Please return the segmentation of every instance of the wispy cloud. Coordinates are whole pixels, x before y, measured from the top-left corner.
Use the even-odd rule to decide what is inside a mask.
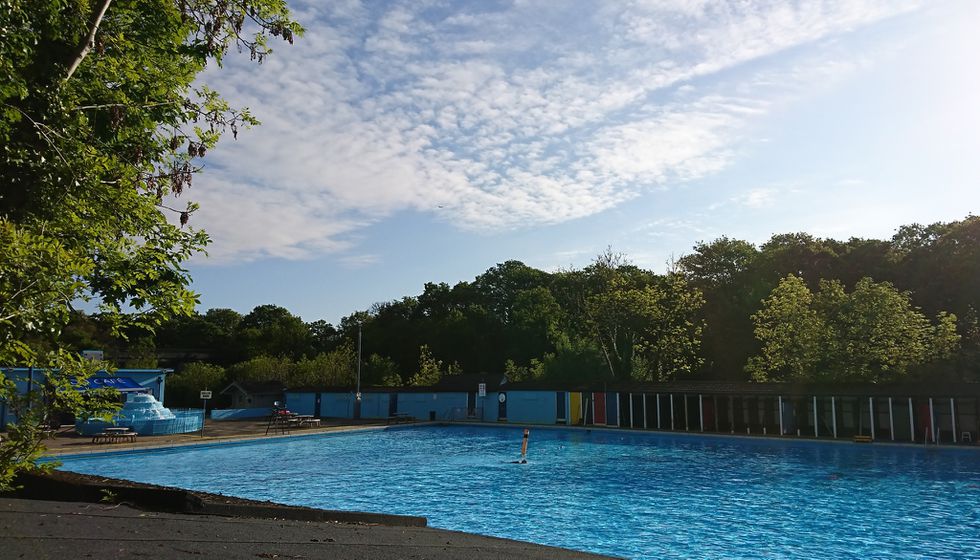
[[[357,269],[364,268],[380,263],[380,256],[373,254],[360,254],[358,255],[347,255],[343,256],[338,259],[343,266],[349,269]]]
[[[768,208],[774,205],[778,190],[774,188],[756,188],[734,198],[733,202],[746,207],[753,208]]]
[[[282,48],[260,68],[231,57],[226,68],[205,77],[236,104],[251,106],[264,122],[263,127],[224,144],[209,159],[209,169],[192,193],[204,207],[194,222],[203,224],[216,240],[210,252],[217,261],[278,257],[294,259],[350,249],[355,232],[400,210],[438,211],[438,217],[464,229],[491,231],[558,223],[608,210],[644,192],[717,172],[736,158],[749,126],[817,81],[852,69],[854,64],[833,62],[832,45],[820,46],[733,76],[729,69],[842,34],[915,7],[915,2],[862,0],[785,3],[773,1],[715,2],[651,0],[606,4],[583,13],[551,2],[522,2],[504,6],[427,3],[299,3],[299,13],[309,33],[293,47]],[[763,205],[767,196],[760,192],[743,203]]]

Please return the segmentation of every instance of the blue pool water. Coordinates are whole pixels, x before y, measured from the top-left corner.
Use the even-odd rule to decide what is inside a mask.
[[[800,558],[885,557],[980,558],[980,452],[965,450],[600,431],[532,429],[528,465],[509,464],[519,455],[521,428],[433,426],[294,438],[256,443],[64,458],[63,469],[252,498],[333,509],[360,510],[426,516],[434,526],[627,557]]]

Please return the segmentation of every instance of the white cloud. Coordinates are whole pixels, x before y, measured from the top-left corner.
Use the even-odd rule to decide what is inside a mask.
[[[778,192],[776,188],[755,188],[733,199],[733,202],[746,207],[753,208],[768,208],[773,206]]]
[[[380,256],[373,254],[361,254],[359,255],[347,255],[343,256],[338,259],[343,266],[349,269],[357,269],[364,268],[380,263]]]
[[[615,207],[645,191],[717,172],[734,159],[750,125],[812,85],[853,69],[854,64],[834,62],[832,46],[824,46],[739,74],[723,73],[741,64],[842,33],[909,9],[915,3],[866,0],[797,2],[754,1],[725,3],[676,1],[615,2],[589,13],[575,13],[549,2],[519,2],[505,10],[485,11],[396,3],[390,6],[310,2],[299,6],[309,33],[292,47],[282,47],[260,68],[232,56],[224,69],[205,78],[236,105],[250,105],[264,126],[221,145],[208,159],[210,168],[191,193],[204,208],[195,218],[215,239],[210,252],[218,262],[266,257],[301,258],[349,249],[355,232],[402,209],[438,210],[439,217],[463,229],[493,231],[564,222]],[[764,192],[742,202],[749,206],[766,204]]]

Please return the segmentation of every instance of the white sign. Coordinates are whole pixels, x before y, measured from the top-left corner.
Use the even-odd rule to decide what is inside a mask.
[[[478,396],[481,397],[486,397],[486,383],[479,383],[478,388]]]
[[[212,391],[200,391],[200,399],[203,400],[207,400],[212,398]]]
[[[82,357],[87,360],[92,361],[104,361],[104,354],[102,350],[82,350]]]

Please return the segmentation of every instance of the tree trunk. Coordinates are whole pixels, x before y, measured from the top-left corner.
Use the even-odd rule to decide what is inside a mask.
[[[84,41],[79,45],[77,53],[71,62],[64,81],[68,81],[94,46],[95,42],[95,37],[102,20],[112,0],[104,0],[100,9],[96,12],[90,25],[90,29],[88,34]]]

